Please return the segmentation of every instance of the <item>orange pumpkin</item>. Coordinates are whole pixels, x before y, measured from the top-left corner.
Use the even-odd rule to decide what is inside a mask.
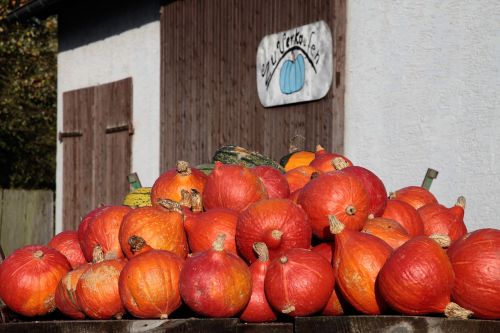
[[[380,218],[376,218],[368,219],[361,231],[377,237],[383,240],[388,244],[394,249],[395,249],[402,245],[411,238],[406,229],[402,227],[399,223],[393,220],[379,217]]]
[[[293,169],[301,166],[305,166],[309,165],[311,161],[315,158],[315,153],[310,151],[301,150],[292,152],[281,158],[280,163],[284,168],[286,172]]]
[[[187,241],[183,225],[183,216],[180,210],[180,206],[172,201],[166,201],[173,204],[178,210],[155,206],[151,207],[141,207],[133,210],[125,216],[119,234],[119,238],[120,244],[127,258],[131,258],[135,255],[130,247],[129,240],[132,236],[138,236],[144,239],[151,248],[170,251],[178,255],[182,258],[186,258],[188,251]]]
[[[187,162],[178,160],[176,168],[171,169],[160,175],[151,188],[151,201],[153,205],[158,205],[158,199],[168,199],[182,203],[182,190],[184,190],[191,194],[193,189],[201,193],[203,192],[207,176],[201,171],[195,168],[191,168]]]

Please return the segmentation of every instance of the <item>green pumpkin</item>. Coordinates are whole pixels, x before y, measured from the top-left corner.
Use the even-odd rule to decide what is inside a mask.
[[[219,148],[215,153],[212,159],[213,162],[219,161],[225,164],[237,164],[242,165],[247,167],[264,166],[270,166],[284,173],[283,167],[277,162],[272,159],[257,152],[253,152],[246,149],[242,147],[233,145],[228,145]]]
[[[213,170],[215,165],[212,163],[209,163],[205,164],[200,164],[196,166],[196,170],[197,169],[201,171],[207,175],[209,175],[212,171]]]

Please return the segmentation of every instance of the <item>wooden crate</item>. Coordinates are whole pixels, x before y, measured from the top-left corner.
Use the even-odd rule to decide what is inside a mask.
[[[406,316],[363,316],[358,316],[318,317],[308,317],[296,318],[294,328],[296,333],[302,333],[325,332],[331,333],[336,332],[362,333],[367,332],[374,333],[378,332],[382,333],[444,333],[448,332],[453,333],[496,333],[500,332],[500,321],[471,319],[467,320],[450,319],[442,317]]]
[[[0,324],[0,333],[51,333],[55,332],[64,333],[97,333],[120,332],[134,332],[149,333],[172,332],[181,333],[185,332],[194,333],[206,333],[210,332],[219,333],[234,333],[236,330],[236,325],[240,321],[236,318],[212,319],[205,319],[189,318],[187,319],[152,320],[77,320],[26,322]]]
[[[51,332],[70,333],[141,332],[148,333],[190,332],[239,333],[327,333],[343,332],[356,333],[372,332],[389,333],[432,333],[436,332],[443,333],[487,333],[500,332],[500,321],[486,320],[459,320],[440,317],[390,316],[344,316],[334,317],[318,316],[316,317],[299,317],[291,322],[280,322],[257,324],[243,323],[237,318],[207,319],[193,318],[162,320],[143,320],[135,319],[113,320],[55,320],[16,322],[0,324],[0,333],[47,333]]]

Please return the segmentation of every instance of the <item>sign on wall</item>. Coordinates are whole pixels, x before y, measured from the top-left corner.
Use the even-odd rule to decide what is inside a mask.
[[[266,107],[321,99],[328,93],[332,82],[333,68],[333,58],[332,35],[329,27],[323,20],[314,23],[294,28],[289,30],[266,36],[261,40],[257,52],[256,64],[257,72],[257,88],[260,102]]]

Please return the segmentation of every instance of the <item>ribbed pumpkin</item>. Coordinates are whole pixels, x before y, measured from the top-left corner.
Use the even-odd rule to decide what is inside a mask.
[[[237,254],[236,242],[235,241],[236,228],[238,217],[238,213],[232,210],[225,208],[215,208],[205,212],[187,217],[184,224],[191,252],[194,253],[209,250],[213,244],[213,240],[221,233],[226,235],[224,246],[226,250],[232,253]]]
[[[334,287],[331,295],[326,305],[321,312],[321,315],[326,316],[339,316],[344,314],[344,310],[342,304],[342,303],[336,290]]]
[[[217,165],[217,162],[221,162],[225,164],[235,164],[244,166],[250,168],[257,166],[266,165],[273,167],[282,172],[284,171],[283,167],[277,162],[267,156],[255,151],[251,151],[245,148],[239,146],[231,145],[227,145],[221,147],[217,149],[212,158],[213,163]]]
[[[369,213],[371,215],[374,217],[378,217],[382,215],[386,206],[387,202],[387,192],[385,186],[380,178],[371,171],[367,169],[360,166],[352,166],[344,167],[345,164],[341,163],[337,162],[334,162],[334,166],[338,169],[355,176],[362,182],[366,189],[370,200]]]
[[[342,167],[352,166],[354,164],[344,156],[340,154],[328,152],[319,144],[316,148],[315,157],[309,165],[313,167],[322,172],[328,172],[338,170],[338,166],[342,164]]]
[[[248,322],[267,322],[274,321],[278,318],[275,312],[274,312],[266,298],[264,288],[264,282],[268,267],[270,264],[269,255],[267,247],[264,243],[259,242],[254,244],[254,249],[258,256],[258,260],[251,264],[249,268],[252,276],[252,292],[250,300],[239,318]]]
[[[467,233],[467,229],[463,219],[459,220],[457,217],[456,209],[452,210],[438,203],[432,203],[420,207],[417,211],[422,219],[424,227],[424,234],[428,236],[435,234],[441,234],[448,235],[451,239],[452,242],[456,241]],[[463,201],[459,199],[455,207],[462,207],[460,203]]]
[[[144,239],[148,245],[155,249],[165,250],[170,251],[178,255],[182,258],[186,257],[188,253],[188,246],[183,224],[183,217],[181,208],[178,203],[168,200],[163,200],[161,202],[169,208],[159,206],[137,208],[131,211],[123,218],[123,222],[119,231],[119,242],[127,258],[132,258],[134,255],[128,242],[131,236],[138,236]]]
[[[108,206],[98,213],[89,221],[85,231],[80,241],[81,246],[85,257],[88,262],[92,262],[95,247],[99,245],[104,253],[105,259],[110,259],[125,258],[121,248],[119,240],[119,233],[123,218],[126,214],[132,210],[130,207],[124,206]]]
[[[119,291],[122,302],[127,310],[134,316],[140,318],[155,318],[166,319],[170,314],[181,306],[182,302],[179,289],[179,277],[184,261],[181,257],[171,252],[162,250],[152,250],[133,257],[127,262],[122,271],[119,278]]]
[[[126,263],[126,259],[118,259],[104,260],[104,256],[99,247],[95,247],[93,264],[85,270],[78,281],[76,288],[76,299],[82,311],[89,317],[95,319],[110,319],[112,318],[121,319],[125,311],[120,298],[118,283],[120,274]]]
[[[408,186],[391,193],[390,196],[391,199],[397,199],[405,202],[413,206],[416,210],[423,206],[429,204],[437,203],[438,202],[435,196],[428,190],[422,187],[416,186]]]
[[[48,244],[48,246],[57,250],[63,254],[67,258],[73,269],[87,262],[83,254],[78,238],[78,231],[64,231],[54,236]]]
[[[324,257],[310,250],[296,248],[287,250],[281,257],[275,258],[271,263],[268,268],[264,283],[265,294],[267,299],[273,308],[277,311],[290,316],[304,316],[311,315],[320,311],[326,306],[332,292],[334,284],[334,275],[332,266]]]
[[[78,239],[83,252],[83,238],[90,222],[91,221],[99,214],[107,209],[110,206],[100,206],[87,213],[82,219],[78,226]],[[85,260],[92,260],[92,258],[88,259]]]
[[[37,316],[44,315],[55,310],[56,306],[55,301],[55,294],[58,283],[62,278],[71,268],[70,264],[64,256],[56,250],[45,246],[39,246],[29,245],[16,250],[0,264],[0,297],[7,306],[15,312],[25,316]]]
[[[270,166],[257,166],[249,169],[252,173],[259,177],[259,178],[264,185],[270,199],[275,198],[288,198],[290,191],[288,182],[283,173],[276,169]]]
[[[475,317],[486,319],[500,319],[500,230],[488,228],[477,230],[466,235],[452,245],[447,252],[455,274],[455,282],[452,291],[452,297],[459,305],[473,311]]]
[[[420,315],[436,313],[444,313],[448,316],[459,316],[466,317],[471,314],[461,309],[456,310],[458,306],[450,301],[454,280],[454,275],[451,263],[443,249],[433,240],[425,236],[416,236],[394,251],[380,271],[378,281],[379,292],[391,307],[402,314],[411,315]]]
[[[206,210],[214,208],[228,208],[240,212],[245,209],[254,202],[269,198],[264,185],[259,178],[255,175],[246,167],[239,165],[224,164],[216,161],[214,170],[208,177],[202,197],[204,206]]]
[[[77,301],[76,296],[76,288],[78,281],[81,276],[88,268],[92,264],[86,263],[67,273],[60,281],[57,287],[55,295],[55,302],[57,307],[61,312],[70,317],[74,319],[84,319],[85,315],[82,311]]]
[[[239,215],[236,230],[236,241],[237,247],[242,256],[250,263],[254,262],[257,258],[253,248],[254,243],[259,242],[264,242],[269,250],[269,255],[271,260],[280,255],[289,248],[302,248],[309,249],[311,242],[312,233],[308,218],[305,212],[297,205],[287,199],[269,199],[267,200],[262,200],[253,204]]]
[[[207,176],[202,172],[195,168],[191,168],[187,162],[183,161],[178,161],[176,167],[167,171],[159,176],[156,180],[151,189],[151,201],[153,205],[158,205],[158,199],[169,199],[178,202],[180,202],[182,198],[181,191],[185,190],[189,192],[194,189],[201,193],[203,192]]]
[[[368,211],[370,203],[368,195],[364,186],[355,176],[341,171],[335,171],[322,174],[310,181],[301,191],[298,202],[308,215],[310,219],[313,232],[318,238],[323,239],[331,238],[331,234],[329,228],[329,216],[334,215],[343,222],[346,227],[352,230],[361,230],[368,216]]]
[[[302,189],[314,176],[312,175],[318,175],[322,172],[311,166],[300,166],[290,170],[286,172],[285,177],[289,185],[290,191],[292,193],[296,192],[297,190]]]
[[[123,204],[132,208],[142,207],[147,206],[152,206],[151,197],[151,188],[149,187],[141,187],[136,189],[135,189],[128,193],[125,197],[123,201]]]
[[[214,243],[212,249],[197,253],[187,259],[181,271],[179,286],[180,285],[181,297],[187,306],[200,315],[208,317],[230,317],[235,315],[242,311],[250,299],[252,290],[252,278],[249,268],[243,260],[230,252],[224,250],[224,244],[225,235],[220,233]]]
[[[336,274],[336,282],[344,298],[357,310],[365,314],[377,315],[382,313],[385,307],[385,303],[376,290],[376,282],[379,272],[392,252],[392,248],[385,242],[379,238],[369,234],[347,229],[335,216],[330,216],[330,230],[335,236],[335,242],[334,263]]]
[[[362,232],[368,233],[381,239],[391,246],[394,250],[412,238],[405,229],[397,222],[393,220],[385,218],[379,217],[378,218],[368,219],[363,228]]]
[[[417,211],[414,207],[407,203],[403,201],[395,199],[390,199],[392,200],[388,200],[386,207],[382,216],[384,218],[391,219],[399,223],[408,233],[412,237],[424,234],[424,226],[421,218]]]
[[[312,249],[311,250],[321,255],[331,263],[333,262],[333,258],[334,242],[324,242],[312,247]]]

